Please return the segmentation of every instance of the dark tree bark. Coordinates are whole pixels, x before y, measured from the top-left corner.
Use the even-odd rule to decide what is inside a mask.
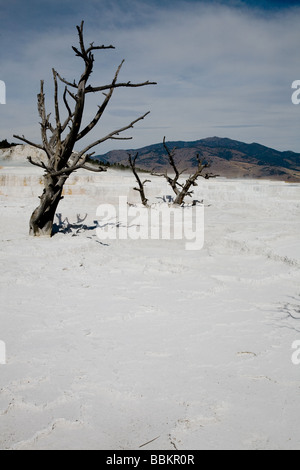
[[[193,191],[189,191],[192,186],[197,186],[197,179],[200,177],[207,179],[216,177],[219,175],[214,175],[211,173],[207,173],[203,174],[203,170],[210,167],[210,164],[206,162],[202,159],[200,158],[199,153],[196,157],[198,162],[198,166],[197,169],[194,173],[194,174],[189,177],[183,185],[181,185],[181,190],[174,200],[174,204],[182,205],[186,196],[188,196],[192,197]]]
[[[128,157],[129,164],[138,184],[138,187],[133,188],[134,190],[139,192],[140,194],[141,199],[142,203],[144,206],[148,207],[148,200],[145,195],[144,187],[147,182],[151,182],[152,181],[146,179],[142,182],[140,178],[136,169],[136,160],[138,156],[138,152],[133,158],[131,154],[128,154],[129,159]]]
[[[176,148],[171,151],[166,144],[164,136],[163,143],[164,147],[167,153],[169,163],[173,170],[175,174],[172,178],[167,174],[167,170],[164,174],[159,174],[152,172],[153,175],[165,177],[175,193],[174,204],[178,205],[182,205],[186,196],[192,197],[193,191],[190,190],[192,186],[197,186],[197,179],[200,177],[207,179],[212,178],[219,176],[211,173],[203,173],[204,170],[210,167],[210,164],[203,159],[201,159],[198,153],[196,157],[198,162],[197,170],[186,180],[184,184],[179,182],[180,177],[186,170],[179,171],[175,162],[175,158]]]
[[[52,234],[53,223],[57,207],[62,197],[63,186],[67,178],[65,177],[56,178],[46,174],[44,177],[44,190],[42,196],[40,196],[40,204],[34,211],[31,216],[29,225],[30,229],[29,234],[35,236],[51,236]]]
[[[176,151],[176,147],[171,150],[167,147],[165,140],[165,136],[163,140],[163,145],[166,151],[168,157],[168,161],[174,172],[174,176],[172,177],[169,176],[167,170],[162,174],[158,174],[153,171],[155,170],[152,170],[152,174],[156,176],[163,176],[167,181],[172,188],[177,197],[180,193],[180,186],[179,180],[180,176],[185,170],[181,172],[178,170],[174,159]]]
[[[70,82],[60,76],[58,72],[52,69],[54,84],[54,106],[55,124],[50,123],[50,114],[46,113],[44,89],[44,82],[41,81],[40,92],[37,97],[41,130],[42,144],[36,144],[23,137],[13,136],[45,152],[45,157],[34,161],[28,156],[28,160],[45,171],[44,178],[44,189],[40,199],[40,204],[34,211],[30,219],[30,234],[36,236],[52,236],[54,216],[59,202],[62,198],[63,187],[66,181],[73,172],[81,168],[91,171],[101,172],[107,169],[100,167],[88,166],[88,159],[94,152],[89,154],[90,149],[108,140],[127,140],[132,138],[118,137],[121,133],[133,127],[139,121],[145,118],[149,112],[139,117],[126,126],[115,130],[94,142],[87,145],[79,152],[74,151],[75,145],[95,127],[103,115],[115,89],[121,87],[139,87],[157,83],[148,81],[141,83],[118,83],[118,77],[124,60],[119,66],[111,83],[106,85],[94,87],[88,83],[93,70],[94,58],[93,52],[97,50],[114,49],[114,46],[94,46],[93,42],[87,48],[84,42],[82,22],[77,28],[80,48],[72,47],[76,55],[82,59],[84,66],[83,72],[78,81]],[[91,122],[82,128],[82,119],[84,113],[86,94],[103,92],[104,98]],[[67,117],[62,122],[59,103],[58,90],[58,80],[64,84],[63,103]],[[68,101],[69,97],[73,102],[73,110]]]

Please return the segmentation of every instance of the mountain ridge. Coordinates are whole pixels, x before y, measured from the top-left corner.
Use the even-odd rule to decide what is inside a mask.
[[[225,177],[247,177],[282,180],[290,182],[300,182],[300,154],[289,150],[285,151],[280,151],[255,142],[249,144],[228,138],[222,138],[215,136],[192,141],[172,141],[166,142],[169,149],[176,147],[175,159],[179,169],[189,172],[197,165],[196,155],[198,154],[207,161],[211,162],[211,171]],[[111,164],[127,164],[128,158],[128,153],[139,153],[137,164],[142,169],[150,171],[155,168],[156,172],[169,168],[166,152],[162,143],[156,143],[138,149],[114,150],[102,155],[93,156],[93,159]]]

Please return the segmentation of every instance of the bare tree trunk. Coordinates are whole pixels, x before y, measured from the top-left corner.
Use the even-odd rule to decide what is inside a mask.
[[[132,137],[120,137],[121,133],[134,127],[135,124],[147,116],[148,112],[126,125],[89,144],[79,152],[74,151],[76,143],[86,136],[95,127],[102,117],[112,96],[115,89],[121,87],[140,87],[157,83],[148,81],[141,83],[122,82],[118,84],[118,79],[124,60],[119,66],[111,83],[101,86],[92,86],[88,83],[93,70],[94,58],[93,52],[97,50],[114,49],[114,46],[95,46],[93,42],[87,48],[84,42],[82,22],[77,28],[79,40],[79,48],[73,47],[75,54],[83,60],[84,69],[77,83],[68,81],[62,77],[53,68],[55,124],[50,122],[51,113],[47,114],[45,105],[44,84],[42,80],[38,97],[38,110],[40,118],[42,144],[36,144],[28,140],[23,136],[13,136],[45,152],[45,157],[34,161],[28,156],[29,162],[39,167],[45,171],[44,178],[44,190],[39,205],[32,214],[30,221],[30,234],[34,236],[51,236],[52,232],[55,213],[62,196],[63,187],[70,174],[81,168],[91,171],[103,172],[107,170],[101,167],[96,169],[88,164],[88,159],[93,153],[88,154],[90,149],[108,140],[128,140]],[[103,92],[104,97],[94,117],[85,127],[81,128],[84,111],[86,94]],[[58,80],[66,86],[63,95],[63,101],[66,117],[62,122],[59,103]],[[66,97],[71,97],[74,103],[73,111]]]
[[[168,160],[174,172],[174,176],[172,177],[169,176],[167,171],[166,169],[164,174],[159,174],[155,173],[153,168],[151,174],[152,174],[156,176],[163,176],[167,181],[172,188],[176,196],[180,195],[180,190],[178,189],[178,185],[180,188],[179,179],[182,172],[179,172],[175,163],[174,159],[176,151],[176,147],[171,150],[167,147],[166,142],[166,137],[164,137],[163,140],[163,144],[168,156]]]
[[[40,196],[40,204],[33,212],[30,219],[30,227],[29,234],[35,236],[46,236],[51,237],[53,232],[53,223],[57,207],[62,197],[63,186],[67,178],[66,176],[58,178],[47,174],[44,177],[44,190],[42,196]]]
[[[195,182],[199,175],[197,175],[195,174],[187,179],[185,183],[182,187],[182,189],[176,197],[173,204],[182,205],[186,196],[191,196],[192,194],[191,190],[190,192],[190,188],[193,184],[193,186],[197,186],[197,183]]]
[[[209,168],[210,164],[203,159],[201,159],[199,154],[197,154],[196,158],[198,162],[198,166],[193,175],[192,175],[186,180],[184,184],[179,183],[179,179],[181,175],[186,171],[184,169],[180,173],[174,160],[176,147],[171,152],[166,144],[164,136],[163,144],[168,156],[169,163],[175,172],[175,176],[173,178],[167,175],[167,171],[163,174],[160,175],[156,174],[158,176],[163,176],[168,182],[172,188],[175,194],[174,204],[178,205],[182,205],[186,196],[192,197],[193,191],[190,190],[191,186],[197,186],[196,182],[199,177],[206,178],[204,179],[214,178],[218,176],[211,173],[202,174],[203,170]]]
[[[128,157],[129,164],[135,177],[138,184],[138,187],[133,188],[134,190],[139,192],[140,194],[141,199],[142,203],[145,207],[148,207],[148,200],[145,195],[144,186],[147,182],[151,182],[152,181],[146,179],[144,182],[142,182],[137,172],[136,167],[136,160],[138,156],[137,152],[136,155],[132,158],[131,154],[128,154],[129,159]]]

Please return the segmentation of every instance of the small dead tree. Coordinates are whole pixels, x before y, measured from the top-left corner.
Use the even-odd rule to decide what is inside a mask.
[[[93,69],[94,59],[93,51],[109,49],[114,49],[113,45],[107,46],[96,46],[92,43],[86,46],[84,41],[83,32],[84,21],[77,27],[79,42],[79,48],[71,47],[75,53],[83,62],[83,72],[78,81],[71,82],[61,77],[59,73],[53,69],[55,124],[50,123],[50,115],[46,112],[44,88],[44,80],[41,81],[40,92],[37,97],[41,130],[42,144],[35,144],[24,137],[14,136],[16,138],[45,152],[45,158],[33,161],[31,157],[28,157],[29,162],[45,170],[44,179],[44,188],[39,205],[32,214],[30,220],[30,234],[36,236],[52,236],[54,216],[59,202],[62,198],[63,187],[66,181],[73,172],[82,168],[87,170],[101,172],[106,170],[100,166],[96,168],[88,165],[87,160],[95,152],[87,153],[94,147],[108,140],[116,139],[125,140],[131,139],[131,137],[118,137],[121,133],[133,127],[139,121],[145,118],[149,112],[139,117],[126,126],[115,130],[94,142],[87,145],[79,152],[74,151],[75,145],[95,127],[103,115],[115,89],[119,87],[140,87],[157,83],[148,81],[141,83],[118,83],[118,78],[124,59],[120,64],[111,83],[100,86],[92,86],[89,82]],[[87,94],[103,92],[104,98],[92,120],[82,129],[82,123]],[[62,122],[59,103],[58,80],[64,84],[63,100],[66,118]],[[68,98],[73,99],[74,107],[70,106]]]
[[[180,195],[180,191],[179,187],[182,186],[179,184],[179,180],[180,176],[185,170],[179,172],[175,163],[174,159],[176,151],[176,147],[174,147],[171,151],[167,146],[165,140],[166,139],[164,136],[163,143],[163,144],[168,156],[168,161],[174,172],[174,176],[172,177],[168,175],[167,168],[163,174],[159,174],[155,173],[153,168],[151,174],[152,174],[156,176],[160,176],[164,177],[172,188],[176,196]]]
[[[148,207],[148,200],[145,195],[144,187],[147,182],[151,182],[152,181],[146,179],[142,182],[140,178],[136,169],[136,161],[138,156],[138,152],[133,158],[132,155],[128,153],[128,160],[129,164],[138,184],[138,187],[133,188],[134,190],[139,192],[140,194],[141,200],[143,205],[147,207]]]
[[[179,180],[181,175],[186,172],[186,169],[181,171],[178,170],[174,157],[175,157],[176,149],[170,150],[166,144],[164,136],[163,143],[164,147],[167,153],[168,161],[174,172],[174,176],[172,177],[168,175],[167,170],[163,174],[159,174],[152,172],[153,175],[159,176],[163,176],[168,182],[172,188],[175,194],[174,204],[178,205],[182,205],[186,196],[192,197],[193,191],[190,190],[192,186],[197,186],[197,179],[200,177],[207,179],[212,178],[219,176],[211,173],[203,173],[203,171],[211,166],[210,164],[203,159],[201,159],[198,153],[196,157],[198,163],[197,168],[193,174],[186,180],[184,184],[180,183]]]

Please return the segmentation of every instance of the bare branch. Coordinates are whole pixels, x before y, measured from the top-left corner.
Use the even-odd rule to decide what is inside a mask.
[[[67,91],[68,91],[66,86],[65,89],[63,96],[63,99],[65,106],[66,107],[68,112],[68,116],[65,121],[62,125],[61,128],[61,132],[65,132],[64,131],[68,125],[70,121],[72,121],[74,114],[71,110],[68,103],[66,96]]]
[[[176,149],[176,146],[171,152],[169,149],[166,144],[166,137],[164,137],[163,142],[164,147],[168,155],[170,165],[171,165],[175,173],[176,177],[176,181],[177,181],[180,175],[180,174],[175,164],[174,158]]]
[[[72,46],[73,51],[75,52],[76,56],[78,56],[84,59],[84,57],[83,53],[80,52],[76,47]]]
[[[32,165],[37,166],[44,169],[48,171],[48,169],[44,163],[43,162],[39,162],[33,161],[31,156],[28,156],[27,159]]]
[[[54,133],[55,131],[55,130],[51,124],[49,120],[51,115],[51,113],[49,113],[46,118],[47,129],[48,129],[52,132],[50,133]]]
[[[42,121],[40,124],[41,128],[41,133],[43,145],[43,149],[46,153],[48,157],[49,161],[51,158],[51,149],[50,149],[48,140],[47,135],[47,129],[49,129],[49,123],[48,119],[50,115],[46,115],[45,103],[44,86],[44,82],[45,81],[41,80],[40,85],[40,92],[37,96],[38,102],[38,111]]]
[[[221,175],[216,175],[212,173],[207,173],[204,175],[199,175],[205,179],[215,178],[220,176]]]
[[[110,133],[104,137],[94,142],[83,149],[80,153],[81,156],[87,152],[89,150],[97,145],[98,145],[108,140],[118,139],[118,140],[122,139],[123,140],[129,140],[128,138],[124,138],[114,137],[117,136],[121,133],[131,128],[133,128],[136,123],[144,119],[150,112],[150,111],[133,121],[128,125],[114,131]]]
[[[200,177],[207,179],[211,177],[216,177],[219,175],[215,175],[207,173],[204,176],[202,173],[205,168],[209,168],[210,164],[203,159],[201,159],[199,154],[197,154],[196,158],[198,162],[198,166],[196,170],[193,175],[190,176],[182,187],[182,190],[175,200],[173,204],[182,204],[184,200],[185,197],[187,196],[191,197],[194,191],[190,191],[191,186],[197,186],[196,180]]]
[[[50,169],[47,169],[48,173],[53,177],[56,177],[64,175],[68,175],[75,171],[79,169],[84,169],[95,172],[101,172],[106,171],[106,169],[99,166],[98,168],[94,167],[88,166],[87,161],[95,152],[90,152],[92,153],[86,154],[82,157],[82,155],[78,153],[73,160],[71,165],[67,165],[63,168],[57,171],[54,171]],[[82,158],[81,163],[80,161],[81,157]]]
[[[44,150],[42,145],[36,144],[30,141],[23,136],[21,137],[22,136],[13,135],[13,137],[24,142],[41,150]]]
[[[77,141],[81,139],[94,128],[101,118],[112,96],[114,90],[114,86],[116,82],[122,66],[124,62],[124,59],[119,66],[115,74],[109,93],[105,95],[105,99],[102,104],[99,108],[97,113],[92,121],[79,133],[77,137]]]
[[[66,96],[67,91],[68,91],[67,87],[66,86],[64,92],[63,97],[64,103],[67,109],[69,117],[72,117],[73,115],[73,114],[69,106]]]
[[[85,160],[84,163],[83,163],[73,166],[67,168],[63,168],[62,170],[56,172],[50,171],[48,169],[48,173],[53,177],[56,177],[64,175],[68,175],[76,171],[76,170],[83,169],[94,172],[102,172],[107,171],[107,169],[102,167],[98,167],[98,168],[87,166]]]
[[[171,151],[167,145],[164,136],[163,144],[168,156],[169,163],[175,172],[175,176],[173,177],[168,176],[167,170],[162,174],[155,174],[153,169],[151,173],[157,176],[161,176],[165,178],[168,182],[176,195],[174,202],[174,204],[178,204],[180,205],[184,202],[184,198],[188,196],[192,197],[193,191],[190,190],[191,186],[197,186],[196,181],[200,176],[208,180],[211,177],[216,177],[219,175],[214,175],[211,173],[202,174],[203,170],[210,167],[210,164],[203,159],[201,159],[199,154],[197,154],[196,158],[198,162],[198,166],[193,175],[191,175],[182,185],[179,181],[179,177],[187,171],[185,170],[179,171],[176,164],[174,159],[175,155],[176,147]]]
[[[77,85],[74,79],[73,83],[68,81],[62,77],[61,77],[59,73],[57,71],[57,75],[61,82],[65,83],[66,85],[77,89],[78,87],[78,83]]]
[[[157,82],[152,82],[148,81],[140,83],[132,83],[129,81],[130,82],[119,83],[114,85],[113,88],[124,87],[132,87],[132,88],[136,87],[140,87],[150,85],[157,85]],[[96,87],[88,86],[85,91],[85,93],[97,92],[106,90],[111,88],[111,85],[106,85],[104,86]]]
[[[173,190],[177,197],[180,193],[180,189],[179,191],[178,186],[181,187],[183,186],[178,182],[179,178],[182,173],[178,170],[174,160],[175,152],[176,148],[175,148],[171,151],[166,144],[166,138],[164,137],[163,141],[163,145],[167,153],[169,162],[175,173],[175,177],[170,177],[167,172],[167,169],[163,175],[156,174],[156,176],[163,176],[167,181],[169,183]]]
[[[128,160],[129,164],[138,184],[138,185],[137,189],[136,187],[133,188],[134,190],[139,192],[140,194],[141,200],[143,205],[147,207],[148,207],[148,200],[145,195],[144,187],[147,182],[151,182],[152,181],[146,179],[144,182],[142,182],[137,172],[136,167],[136,161],[138,156],[138,152],[133,158],[129,152],[128,154]]]
[[[110,140],[131,140],[134,138],[130,137],[111,137]]]
[[[62,131],[60,119],[59,107],[58,100],[58,93],[57,74],[56,72],[53,68],[52,70],[54,82],[54,100],[55,112],[56,126],[57,142],[60,142],[60,139]]]
[[[155,172],[155,168],[153,168],[151,172],[152,177],[153,176],[162,177],[167,177],[167,171],[166,169],[164,173],[157,173]]]
[[[106,172],[107,170],[106,168],[100,167],[98,168],[92,167],[85,165],[81,165],[80,168],[90,171],[95,172]]]
[[[78,26],[76,27],[78,32],[80,48],[81,48],[81,52],[83,56],[86,55],[85,46],[84,48],[83,33],[83,29],[84,21],[82,21],[80,26]]]
[[[92,42],[90,46],[86,51],[86,52],[88,55],[91,51],[96,50],[103,50],[110,49],[114,49],[116,48],[112,45],[106,46],[103,45],[99,46],[95,46],[91,45],[93,44]]]
[[[77,102],[78,99],[76,95],[69,91],[71,90],[67,89],[67,93],[72,97],[75,102]]]

